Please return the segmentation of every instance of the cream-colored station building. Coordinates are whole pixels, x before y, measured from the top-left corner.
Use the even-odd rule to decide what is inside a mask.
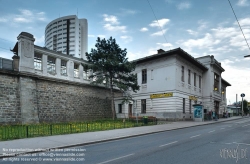
[[[185,118],[188,119],[193,119],[193,104],[201,104],[205,110],[205,112],[214,111],[221,115],[226,109],[226,87],[231,86],[227,81],[222,78],[222,73],[224,70],[221,65],[214,57],[209,55],[197,58],[196,59],[180,48],[167,51],[160,49],[157,54],[135,60],[136,64],[136,68],[134,72],[137,76],[138,83],[140,86],[140,90],[135,93],[134,92],[126,93],[131,95],[133,100],[126,104],[122,104],[123,97],[117,98],[115,102],[117,115],[118,118],[127,118],[130,116],[152,116],[164,119],[174,118],[181,119]]]

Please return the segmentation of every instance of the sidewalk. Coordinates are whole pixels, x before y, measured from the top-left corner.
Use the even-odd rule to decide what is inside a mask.
[[[25,153],[38,152],[45,151],[51,149],[59,149],[76,146],[84,145],[101,142],[108,141],[125,138],[155,133],[165,131],[190,127],[216,123],[233,120],[238,119],[242,119],[242,116],[235,116],[230,118],[221,118],[217,121],[213,121],[197,122],[189,121],[171,122],[167,124],[148,126],[130,128],[122,129],[118,129],[105,131],[91,132],[72,134],[41,137],[31,138],[20,139],[8,141],[0,141],[0,158],[17,155],[21,153]]]

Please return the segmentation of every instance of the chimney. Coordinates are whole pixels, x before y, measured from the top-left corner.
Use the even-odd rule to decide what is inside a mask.
[[[158,50],[157,51],[158,54],[165,52],[163,49],[160,49]]]

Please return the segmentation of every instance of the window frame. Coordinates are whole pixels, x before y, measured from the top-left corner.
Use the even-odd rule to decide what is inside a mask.
[[[146,113],[146,99],[141,99],[141,113]]]
[[[181,69],[181,81],[184,82],[185,82],[184,77],[184,66],[182,66]]]
[[[118,104],[118,113],[122,113],[122,104]]]
[[[147,69],[142,69],[142,84],[146,84],[147,82]]]
[[[192,70],[188,69],[188,84],[191,84],[191,71]]]

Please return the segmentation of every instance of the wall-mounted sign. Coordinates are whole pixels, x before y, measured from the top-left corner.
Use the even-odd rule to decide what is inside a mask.
[[[151,94],[150,97],[152,99],[156,98],[160,98],[173,97],[173,92],[168,92],[170,93],[165,93],[155,94]]]
[[[193,96],[189,96],[189,99],[192,100],[197,101],[197,97]]]

